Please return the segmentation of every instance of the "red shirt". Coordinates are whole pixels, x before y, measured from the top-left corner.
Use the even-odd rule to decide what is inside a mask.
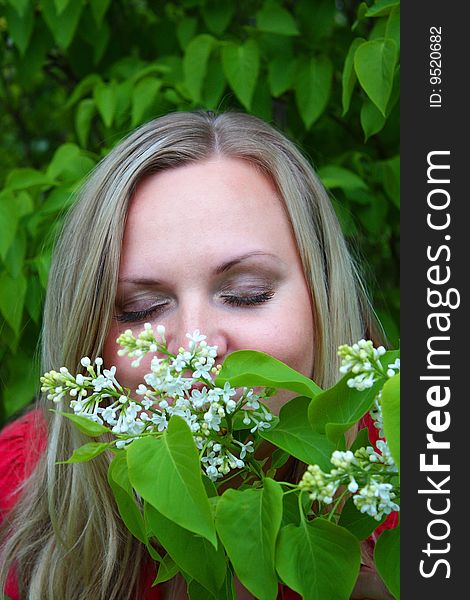
[[[47,438],[46,425],[42,413],[38,410],[33,410],[5,427],[0,433],[0,523],[19,498],[19,488],[32,472],[38,460],[45,449]],[[159,588],[151,585],[155,577],[154,567],[144,569],[142,575],[142,586],[143,594],[141,600],[162,600],[162,595]],[[4,592],[13,600],[20,600],[16,576],[11,572]],[[293,591],[280,587],[279,600],[297,600],[301,597]]]

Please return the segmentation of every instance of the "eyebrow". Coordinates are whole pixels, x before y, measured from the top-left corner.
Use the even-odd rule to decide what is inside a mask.
[[[279,263],[285,264],[277,255],[271,253],[260,251],[253,251],[241,255],[223,263],[217,266],[214,270],[215,274],[220,274],[225,272],[229,270],[238,264],[247,260],[253,257],[259,256],[263,257],[266,256],[274,259]]]
[[[285,265],[284,261],[276,255],[268,252],[260,251],[255,250],[235,257],[216,266],[213,272],[217,275],[227,272],[235,266],[253,257],[267,257],[273,259],[280,264]],[[152,278],[134,278],[120,278],[118,283],[127,283],[139,285],[157,285],[161,282]]]

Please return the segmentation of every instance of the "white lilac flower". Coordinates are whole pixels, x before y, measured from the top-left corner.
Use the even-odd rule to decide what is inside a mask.
[[[224,402],[227,403],[231,400],[229,399],[236,394],[236,389],[232,388],[229,383],[230,382],[226,382],[222,390],[221,396]]]
[[[353,476],[350,477],[350,482],[348,485],[348,489],[351,493],[355,493],[358,491],[359,487],[358,483],[357,482]]]
[[[299,488],[308,492],[312,501],[318,500],[326,504],[331,504],[338,487],[329,474],[324,473],[318,465],[309,465],[299,484]]]
[[[157,426],[157,432],[161,432],[167,429],[168,425],[168,422],[164,414],[159,413],[152,415],[152,416],[150,420]]]
[[[87,373],[74,376],[63,366],[59,372],[51,371],[41,378],[42,389],[53,402],[60,402],[68,395],[70,408],[77,414],[106,425],[117,438],[115,442],[117,448],[124,448],[143,433],[161,435],[167,428],[170,419],[174,414],[184,419],[190,428],[197,447],[202,453],[201,459],[203,467],[210,478],[215,481],[233,469],[243,469],[245,456],[254,452],[253,440],[243,443],[234,440],[228,432],[233,419],[222,420],[243,409],[244,424],[252,426],[252,433],[270,427],[272,413],[258,401],[261,396],[246,388],[237,396],[237,390],[226,381],[222,388],[215,385],[213,377],[218,375],[222,367],[216,364],[217,346],[209,346],[205,337],[197,330],[187,336],[189,340],[188,349],[180,348],[175,356],[166,347],[164,327],[158,326],[155,333],[150,324],[146,323],[143,331],[136,337],[129,328],[119,336],[120,356],[128,355],[136,367],[148,353],[162,352],[163,357],[153,356],[150,365],[150,372],[144,375],[144,383],[139,384],[134,393],[120,385],[116,375],[116,367],[103,368],[103,359],[99,356],[92,361],[88,356],[80,360]],[[203,389],[194,388],[194,383],[205,381]],[[266,397],[272,392],[265,391],[261,397]]]
[[[184,370],[188,365],[187,361],[183,354],[178,353],[178,355],[173,360],[171,364],[171,366],[176,372],[180,372]]]
[[[210,370],[212,366],[208,363],[201,363],[200,361],[196,361],[194,367],[196,368],[193,372],[193,376],[196,380],[197,379],[201,378],[207,380],[211,380],[212,378],[211,377]]]
[[[400,360],[398,357],[394,362],[394,363],[389,364],[387,370],[387,376],[390,378],[394,376],[400,369]]]
[[[380,482],[376,480],[372,480],[369,484],[363,487],[358,493],[353,496],[353,501],[360,512],[365,513],[379,521],[385,515],[391,514],[390,512],[399,510],[398,505],[392,501],[395,497],[392,484]]]
[[[342,374],[351,373],[356,376],[348,379],[347,383],[349,387],[357,389],[361,391],[372,387],[379,377],[385,375],[383,368],[380,362],[380,357],[386,353],[385,348],[382,346],[375,348],[370,340],[363,339],[352,345],[341,345],[338,350],[338,354],[342,359],[340,370]]]
[[[113,426],[117,424],[116,416],[117,408],[116,408],[112,405],[113,406],[109,406],[102,410],[101,415],[102,419],[109,424]]]
[[[191,398],[193,406],[198,409],[202,408],[208,400],[208,395],[207,388],[203,386],[202,390],[196,389],[191,390]]]
[[[357,389],[359,391],[363,391],[363,390],[371,388],[377,380],[373,373],[362,373],[347,380],[348,387]]]
[[[143,408],[148,411],[154,404],[154,401],[150,398],[147,396],[143,398],[141,402]]]
[[[206,338],[206,336],[201,334],[199,330],[197,328],[192,334],[188,333],[187,332],[186,336],[189,340],[189,349],[192,350],[195,348],[198,343],[204,341]]]
[[[102,374],[96,378],[92,380],[93,387],[95,392],[99,392],[106,388],[110,387],[114,388],[113,382]]]
[[[213,481],[215,481],[219,478],[223,476],[214,465],[209,465],[211,466],[206,467],[206,473],[209,478]]]
[[[240,454],[240,459],[244,459],[247,453],[253,453],[254,451],[253,445],[253,441],[249,441],[245,444],[236,440],[233,441],[241,447]]]
[[[253,390],[248,390],[244,396],[244,402],[245,406],[246,406],[254,410],[258,410],[260,406],[259,401],[259,396],[254,394]]]
[[[349,450],[344,452],[342,451],[334,451],[330,459],[332,464],[339,469],[348,470],[351,465],[355,462],[357,462],[353,453]]]
[[[235,410],[237,406],[237,403],[233,400],[229,400],[226,404],[226,412],[229,414],[233,413]]]
[[[217,414],[215,414],[210,410],[204,414],[204,419],[208,426],[213,430],[218,432],[220,429],[221,417]]]

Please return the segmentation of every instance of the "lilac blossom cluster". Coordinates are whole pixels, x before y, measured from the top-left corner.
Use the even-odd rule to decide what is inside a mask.
[[[227,381],[222,388],[214,384],[214,380],[222,366],[216,365],[217,347],[208,345],[205,337],[198,330],[188,335],[188,347],[179,349],[176,355],[169,352],[166,343],[164,326],[158,326],[155,333],[148,322],[137,337],[128,329],[116,340],[121,347],[119,354],[133,359],[132,366],[137,367],[146,354],[153,353],[149,372],[144,376],[144,380],[133,393],[119,383],[116,377],[116,367],[103,368],[103,360],[99,357],[92,362],[87,356],[80,360],[86,374],[72,375],[65,366],[58,371],[50,371],[41,378],[42,390],[55,404],[67,400],[74,414],[89,419],[107,427],[114,434],[116,447],[122,448],[141,435],[160,435],[167,429],[170,418],[175,415],[183,418],[191,429],[197,447],[200,451],[202,467],[209,478],[215,481],[235,469],[243,469],[254,449],[253,440],[242,442],[234,438],[228,425],[238,413],[249,434],[271,427],[272,414],[261,401],[272,393],[268,389],[255,393],[253,389],[231,387]]]

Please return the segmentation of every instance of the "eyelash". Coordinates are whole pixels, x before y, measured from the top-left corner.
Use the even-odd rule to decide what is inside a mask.
[[[225,303],[230,305],[239,307],[244,306],[251,306],[264,303],[270,300],[274,295],[274,291],[267,291],[256,295],[250,296],[241,296],[223,295],[222,297]]]
[[[248,306],[252,306],[264,303],[270,300],[274,295],[274,291],[268,291],[252,296],[236,296],[226,295],[222,296],[224,303],[237,307]],[[124,323],[137,322],[143,321],[158,312],[162,310],[165,304],[160,304],[145,310],[128,312],[123,312],[119,315],[115,316],[117,320]]]
[[[139,311],[135,311],[123,312],[119,315],[116,316],[116,320],[124,323],[139,322],[143,321],[149,317],[162,310],[165,304],[159,304],[161,305],[156,305],[147,309]]]

